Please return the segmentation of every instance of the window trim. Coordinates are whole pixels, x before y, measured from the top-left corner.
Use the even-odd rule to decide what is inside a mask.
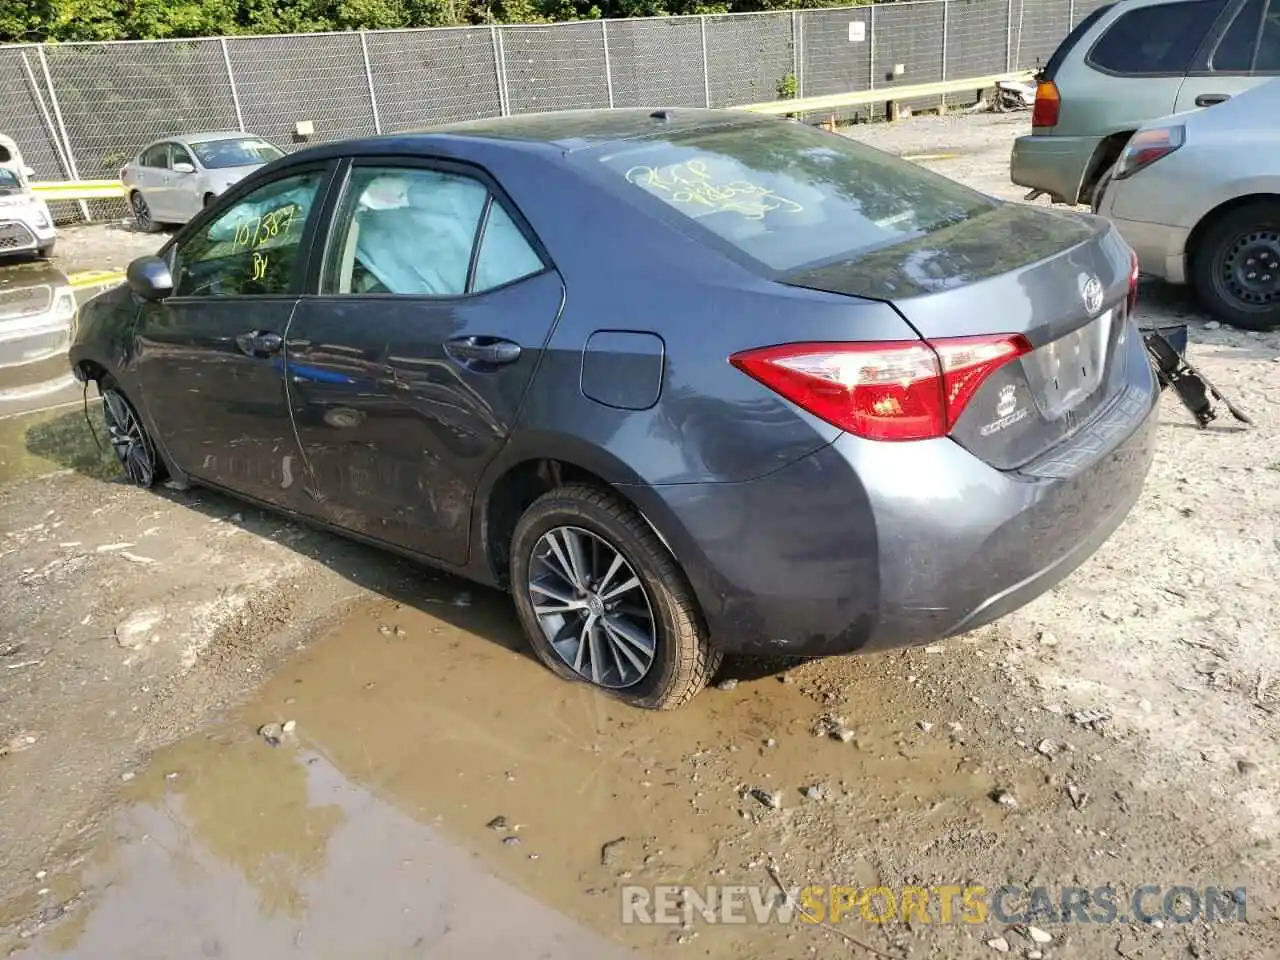
[[[292,165],[272,171],[268,176],[251,175],[240,181],[213,204],[205,208],[181,230],[161,249],[158,256],[166,261],[175,275],[175,292],[177,280],[176,274],[181,247],[206,226],[251,194],[280,181],[315,172],[322,174],[315,197],[299,241],[299,253],[287,290],[282,293],[258,294],[240,294],[225,296],[171,294],[164,302],[181,304],[253,301],[294,300],[298,299],[311,272],[316,229],[320,222],[333,187],[337,161],[319,160]]]
[[[1097,48],[1122,19],[1141,10],[1158,9],[1162,7],[1175,7],[1198,2],[1214,2],[1214,0],[1166,0],[1162,2],[1126,9],[1119,4],[1115,8],[1120,13],[1104,25],[1084,56],[1084,63],[1090,69],[1104,75],[1119,79],[1141,79],[1184,78],[1192,75],[1192,71],[1207,60],[1207,50],[1220,39],[1224,17],[1230,23],[1230,14],[1245,0],[1222,0],[1222,7],[1210,28],[1190,58],[1188,69],[1180,71],[1118,71],[1101,65],[1094,59]]]
[[[404,154],[368,154],[347,158],[342,169],[337,174],[329,203],[322,212],[323,236],[305,279],[303,297],[309,300],[350,302],[357,300],[417,301],[434,304],[461,303],[501,291],[556,270],[555,265],[542,242],[523,213],[497,181],[486,169],[476,164],[442,157]],[[461,294],[443,295],[378,292],[344,293],[323,291],[322,286],[331,260],[338,255],[341,230],[338,218],[346,203],[353,173],[361,167],[395,168],[425,170],[467,177],[479,182],[488,192],[473,239],[466,279],[467,291]],[[542,264],[542,269],[482,291],[470,291],[493,201],[500,204]]]
[[[1213,57],[1238,17],[1247,5],[1250,0],[1229,0],[1219,18],[1207,34],[1204,42],[1193,59],[1191,67],[1186,74],[1186,78],[1205,79],[1220,77],[1248,77],[1252,75],[1252,65],[1256,60],[1261,24],[1261,18],[1254,40],[1254,53],[1249,70],[1214,70],[1210,65]]]
[[[1280,67],[1259,71],[1258,66],[1258,58],[1262,50],[1261,42],[1272,3],[1268,2],[1264,4],[1254,48],[1254,55],[1251,65],[1250,76],[1272,77],[1280,76]]]

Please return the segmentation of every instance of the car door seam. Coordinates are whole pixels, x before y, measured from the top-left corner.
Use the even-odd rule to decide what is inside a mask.
[[[304,474],[313,497],[318,493],[318,486],[311,462],[300,435],[297,424],[293,399],[293,391],[290,385],[289,370],[290,359],[289,338],[292,326],[302,300],[301,296],[294,299],[289,317],[285,325],[283,339],[281,373],[285,401],[289,416],[290,425],[302,463]]]

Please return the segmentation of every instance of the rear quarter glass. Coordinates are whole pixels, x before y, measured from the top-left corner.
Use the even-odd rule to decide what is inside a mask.
[[[861,254],[914,237],[922,237],[996,208],[1000,202],[910,163],[805,124],[781,122],[722,128],[648,141],[600,157],[600,162],[623,186],[659,205],[680,229],[724,243],[772,276],[838,259],[848,262]]]
[[[1089,32],[1100,19],[1114,8],[1114,4],[1107,4],[1093,11],[1072,29],[1065,38],[1053,52],[1040,74],[1040,79],[1044,81],[1053,81],[1065,60],[1076,47],[1085,34]]]
[[[1187,0],[1138,8],[1124,12],[1110,24],[1091,48],[1086,59],[1090,66],[1102,72],[1120,76],[1179,75],[1188,71],[1200,47],[1224,8],[1228,0]]]

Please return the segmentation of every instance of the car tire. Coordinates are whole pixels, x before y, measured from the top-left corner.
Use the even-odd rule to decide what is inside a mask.
[[[130,207],[134,217],[137,228],[144,233],[155,233],[160,229],[159,224],[155,221],[148,204],[140,191],[135,190],[130,196]]]
[[[207,193],[203,195],[202,208],[208,208],[216,199],[216,195],[213,193]]]
[[[705,687],[720,665],[722,654],[711,645],[691,589],[676,562],[644,520],[628,503],[609,491],[589,485],[571,485],[550,490],[531,505],[517,523],[512,540],[510,567],[512,591],[520,620],[536,656],[557,675],[567,680],[587,682],[637,708],[663,710],[679,707]],[[605,627],[583,630],[589,620]],[[635,585],[620,594],[618,589],[633,581]]]
[[[97,384],[103,403],[103,415],[109,443],[126,478],[131,484],[145,489],[153,487],[168,476],[169,472],[152,439],[147,432],[140,415],[112,377],[104,375]]]
[[[1209,225],[1192,251],[1191,262],[1192,282],[1204,308],[1221,322],[1240,328],[1256,331],[1268,331],[1280,328],[1280,200],[1257,200],[1227,211]]]

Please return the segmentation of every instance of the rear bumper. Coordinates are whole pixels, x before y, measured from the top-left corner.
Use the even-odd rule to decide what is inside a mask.
[[[1012,182],[1018,185],[1045,191],[1055,200],[1075,204],[1078,198],[1080,187],[1090,163],[1103,138],[1096,137],[1050,136],[1033,134],[1017,138],[1012,151],[1010,173]]]
[[[1153,457],[1158,393],[1140,338],[1134,335],[1127,358],[1131,367],[1131,388],[1054,459],[1036,464],[1038,475],[998,472],[949,439],[911,443],[872,443],[845,435],[829,446],[764,478],[741,484],[690,484],[627,490],[669,542],[699,598],[714,644],[728,652],[758,655],[826,656],[927,642],[980,626],[1015,610],[1055,585],[1083,562],[1118,528],[1140,495]]]

